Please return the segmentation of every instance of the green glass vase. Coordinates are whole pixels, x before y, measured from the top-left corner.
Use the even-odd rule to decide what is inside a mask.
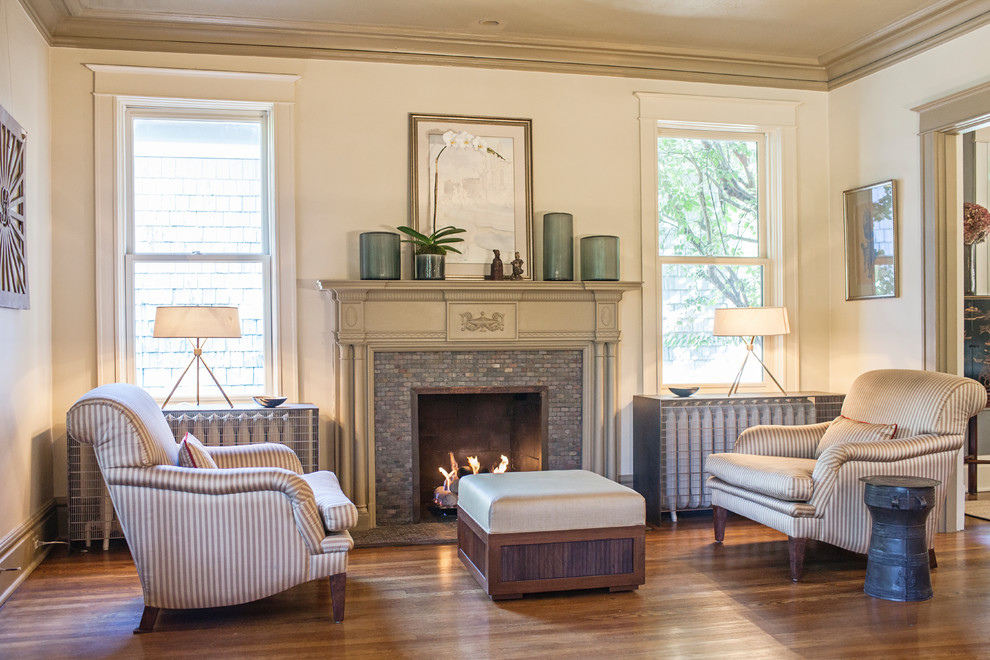
[[[554,212],[545,214],[543,220],[543,279],[550,281],[568,281],[573,280],[573,218],[571,213]]]
[[[619,281],[619,238],[615,236],[600,235],[584,237],[580,240],[580,251],[581,261],[580,268],[582,280],[591,281]]]
[[[360,279],[365,280],[401,280],[400,234],[389,232],[366,232],[359,235],[360,263]]]

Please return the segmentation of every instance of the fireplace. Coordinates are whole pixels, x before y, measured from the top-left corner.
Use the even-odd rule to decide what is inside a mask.
[[[424,393],[450,392],[543,393],[545,409],[539,416],[546,418],[546,431],[541,433],[541,465],[548,469],[576,469],[585,466],[583,445],[585,361],[581,350],[487,351],[462,350],[458,351],[377,351],[373,357],[375,417],[374,422],[374,463],[376,518],[378,524],[406,524],[420,521],[422,499],[420,490],[440,483],[415,483],[415,476],[420,473],[419,444],[414,436],[420,431],[418,404]],[[449,467],[449,459],[429,467],[428,474],[439,476],[439,466]]]
[[[446,281],[442,282],[319,280],[319,287],[331,296],[330,325],[335,348],[331,367],[336,381],[337,403],[331,415],[331,453],[326,461],[359,511],[359,528],[417,522],[427,484],[419,479],[420,472],[439,475],[440,464],[449,468],[449,459],[425,468],[420,466],[418,411],[414,413],[411,400],[434,394],[437,388],[504,388],[525,396],[523,407],[535,405],[532,398],[540,394],[540,465],[544,470],[583,468],[614,479],[618,473],[617,388],[620,378],[618,305],[624,293],[640,286],[632,282]],[[512,461],[533,466],[536,451],[511,447]],[[471,322],[480,317],[499,319],[490,325]]]
[[[433,519],[437,515],[449,515],[452,502],[431,504],[437,487],[445,482],[444,472],[456,472],[459,467],[462,476],[470,471],[470,459],[476,459],[475,471],[496,472],[504,461],[506,471],[538,471],[546,468],[548,415],[548,387],[439,387],[441,388],[412,388],[413,469],[413,521]]]

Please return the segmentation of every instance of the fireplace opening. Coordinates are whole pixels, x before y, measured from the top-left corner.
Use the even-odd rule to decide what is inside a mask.
[[[438,487],[445,485],[445,473],[457,471],[463,476],[473,471],[490,472],[507,462],[506,471],[535,471],[547,469],[548,387],[476,387],[412,388],[413,471],[413,522],[435,519],[437,515],[451,514],[456,506],[456,492],[441,503],[433,503]],[[476,459],[477,465],[472,471],[469,459]]]

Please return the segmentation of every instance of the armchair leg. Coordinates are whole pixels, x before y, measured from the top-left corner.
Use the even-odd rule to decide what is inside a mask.
[[[337,623],[342,622],[344,617],[345,591],[346,573],[339,573],[329,577],[331,589],[331,595],[333,619]]]
[[[928,552],[929,552],[929,569],[933,569],[937,568],[937,563],[936,556],[934,548],[930,548]]]
[[[156,607],[145,606],[139,626],[133,630],[133,634],[140,634],[152,632],[160,609]]]
[[[792,582],[797,582],[801,576],[803,569],[803,563],[807,538],[800,538],[788,537],[789,547],[790,570]]]
[[[719,506],[713,506],[714,522],[714,535],[716,543],[722,543],[724,539],[724,535],[727,517],[727,509]]]

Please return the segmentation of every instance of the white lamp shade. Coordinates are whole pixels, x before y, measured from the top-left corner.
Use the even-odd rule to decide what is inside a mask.
[[[744,307],[742,308],[720,308],[715,310],[713,336],[739,336],[743,337],[781,335],[790,333],[786,307]]]
[[[155,338],[237,338],[241,337],[238,309],[234,307],[220,306],[166,306],[157,308],[153,333]]]

